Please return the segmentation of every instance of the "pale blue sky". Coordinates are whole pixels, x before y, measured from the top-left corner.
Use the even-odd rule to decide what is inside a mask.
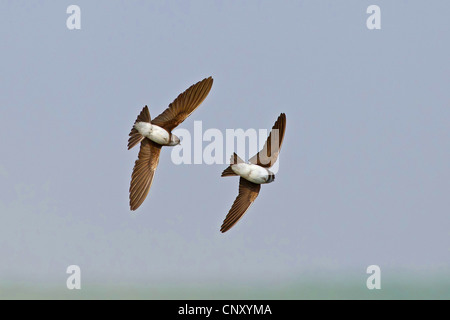
[[[37,1],[0,1],[0,150],[0,258],[0,281],[46,281],[65,284],[65,268],[72,263],[81,266],[84,281],[107,283],[123,282],[135,284],[169,280],[227,283],[247,279],[270,281],[300,277],[306,271],[331,273],[348,272],[353,278],[364,277],[366,266],[377,263],[385,273],[403,270],[431,273],[449,271],[450,114],[449,1]],[[170,148],[164,148],[149,197],[135,214],[128,210],[129,180],[138,149],[126,151],[128,133],[137,115],[146,103],[155,118],[183,89],[208,76],[215,78],[213,88],[202,106],[179,127],[192,130],[195,119],[203,121],[203,128],[242,128],[269,129],[282,111],[287,114],[287,128],[276,181],[263,187],[259,197],[244,218],[226,234],[219,233],[220,226],[238,192],[238,179],[219,177],[225,165],[173,165],[170,160]],[[66,27],[66,7],[73,3],[81,6],[81,31],[69,31]],[[366,7],[378,3],[382,15],[381,30],[366,29]]]

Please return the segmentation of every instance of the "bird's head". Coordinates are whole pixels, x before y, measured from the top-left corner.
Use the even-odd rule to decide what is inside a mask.
[[[270,183],[274,181],[275,179],[275,174],[272,172],[268,170],[268,177],[266,183]]]
[[[180,138],[173,134],[172,133],[171,138],[169,144],[171,146],[175,146],[180,144]]]

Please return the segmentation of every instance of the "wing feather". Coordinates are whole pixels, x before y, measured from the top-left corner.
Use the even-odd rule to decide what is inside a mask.
[[[262,149],[254,156],[249,160],[250,163],[255,164],[267,168],[269,168],[274,165],[278,157],[282,144],[286,127],[286,115],[283,113],[281,113],[274,125]]]
[[[239,187],[239,193],[233,204],[222,225],[220,231],[223,233],[227,231],[237,223],[242,217],[246,212],[257,197],[259,193],[260,189],[260,185],[251,182],[241,177]]]
[[[134,211],[143,203],[149,192],[154,176],[155,171],[159,162],[159,158],[161,149],[162,146],[146,138],[141,143],[140,151],[133,170],[130,186],[130,209]]]
[[[179,95],[169,106],[165,111],[152,120],[152,124],[162,127],[170,132],[187,118],[204,100],[210,92],[213,82],[212,76],[204,79],[188,88],[188,89]]]

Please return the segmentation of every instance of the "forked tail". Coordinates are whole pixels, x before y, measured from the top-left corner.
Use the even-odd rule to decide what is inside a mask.
[[[232,154],[230,161],[230,166],[229,166],[222,172],[221,177],[232,176],[237,176],[237,174],[233,171],[231,167],[233,164],[244,163],[244,161],[235,153]]]
[[[135,128],[133,124],[133,127],[129,135],[128,146],[128,150],[129,150],[142,141],[144,138]],[[140,114],[138,116],[134,124],[138,123],[139,122],[146,122],[151,123],[151,119],[149,111],[147,106],[145,106],[142,110]]]

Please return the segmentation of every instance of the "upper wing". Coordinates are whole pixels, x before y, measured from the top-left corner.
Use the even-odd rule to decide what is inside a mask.
[[[152,120],[152,124],[162,127],[170,132],[187,118],[204,100],[207,96],[213,84],[213,79],[209,77],[191,86],[184,92],[179,95],[169,106],[166,110],[154,119]]]
[[[272,128],[271,132],[265,143],[263,148],[254,156],[249,160],[250,163],[259,165],[260,166],[268,168],[272,166],[277,161],[278,155],[280,151],[284,136],[286,125],[286,115],[282,112]]]
[[[142,204],[149,192],[153,179],[155,171],[159,162],[159,157],[162,146],[146,138],[141,143],[140,151],[133,170],[130,186],[129,194],[130,202],[130,209],[134,211]]]
[[[233,204],[222,225],[220,231],[224,233],[237,223],[238,221],[245,213],[257,197],[259,193],[261,185],[253,183],[241,177],[240,180],[239,193]]]

